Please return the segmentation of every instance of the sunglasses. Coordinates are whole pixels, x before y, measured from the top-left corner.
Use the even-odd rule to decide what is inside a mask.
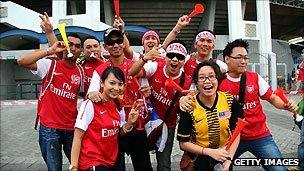
[[[120,38],[115,40],[109,39],[105,42],[106,45],[113,46],[114,46],[116,42],[118,45],[123,43],[124,40]]]
[[[179,61],[185,60],[185,56],[180,54],[174,53],[167,53],[166,56],[170,59],[172,60],[175,56]]]

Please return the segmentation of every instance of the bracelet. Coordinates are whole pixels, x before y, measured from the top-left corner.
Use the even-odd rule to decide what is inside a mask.
[[[173,33],[177,35],[178,33],[179,35],[180,31],[178,31],[174,29],[175,30],[172,30]]]
[[[46,50],[46,55],[49,55],[49,51],[50,51],[48,47]]]
[[[147,63],[149,61],[145,59],[144,60],[144,55],[141,55],[141,58],[144,63]]]
[[[127,133],[131,131],[132,131],[133,127],[133,124],[130,129],[128,129],[124,126],[127,124],[124,124],[122,128],[123,129],[125,133]]]
[[[202,147],[201,154],[202,155],[206,155],[204,153],[204,149],[206,148]]]

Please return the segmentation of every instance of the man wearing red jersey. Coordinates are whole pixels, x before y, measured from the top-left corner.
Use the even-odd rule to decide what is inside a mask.
[[[91,80],[91,79],[93,75],[93,71],[100,65],[104,63],[104,62],[101,57],[101,49],[100,45],[99,40],[92,36],[88,36],[84,41],[83,46],[83,53],[85,57],[85,60],[83,64],[82,65],[85,73],[84,86],[84,94],[86,94],[88,90]]]
[[[66,156],[70,160],[71,149],[73,137],[74,126],[77,114],[77,94],[82,82],[83,75],[81,67],[77,66],[75,63],[81,52],[81,38],[76,34],[70,34],[68,37],[69,45],[74,57],[68,58],[67,55],[66,47],[64,47],[63,42],[57,42],[47,49],[42,49],[19,57],[17,61],[19,65],[29,69],[35,74],[44,79],[42,84],[48,84],[40,93],[40,107],[38,115],[40,116],[39,139],[39,143],[42,155],[45,162],[47,164],[48,170],[62,170],[62,147]],[[47,56],[62,52],[63,56],[63,60],[54,60],[43,58]],[[48,75],[51,75],[51,79],[47,81]],[[51,64],[53,69],[51,71]]]
[[[196,52],[192,55],[188,55],[186,59],[186,64],[185,62],[184,69],[186,74],[191,76],[192,77],[193,72],[197,65],[197,64],[206,60],[212,59],[212,51],[214,50],[215,44],[215,33],[209,30],[201,30],[196,36],[194,46],[196,50]],[[217,59],[215,62],[218,64],[221,69],[222,72],[226,72],[227,70],[227,65],[223,62],[222,61]]]
[[[178,98],[176,99],[175,103],[169,112],[168,116],[165,116],[168,109],[171,105],[177,91],[171,88],[165,83],[167,79],[172,78],[175,83],[179,84],[181,79],[185,79],[183,85],[181,85],[184,90],[188,90],[190,87],[191,81],[190,77],[186,75],[182,72],[182,68],[184,64],[187,53],[186,47],[184,43],[175,39],[174,41],[170,42],[166,50],[166,56],[165,61],[158,60],[149,62],[144,65],[144,69],[150,85],[152,92],[149,99],[153,108],[152,113],[159,116],[165,123],[163,126],[166,131],[167,128],[167,137],[162,134],[162,142],[158,146],[158,150],[156,151],[157,165],[157,171],[164,171],[171,170],[171,155],[173,144],[177,119],[176,111]],[[145,125],[149,128],[149,123]]]
[[[260,98],[267,101],[277,108],[288,110],[291,112],[296,112],[297,107],[293,101],[286,105],[279,97],[275,95],[268,84],[258,73],[254,72],[246,71],[246,67],[249,60],[248,53],[248,43],[240,38],[236,40],[227,44],[223,52],[223,55],[228,66],[228,71],[227,78],[223,80],[219,88],[222,91],[227,92],[235,96],[239,96],[240,82],[240,78],[242,74],[245,74],[246,78],[244,102],[244,117],[249,124],[242,130],[240,143],[235,155],[235,159],[245,152],[249,151],[258,158],[282,158],[281,152],[275,143],[268,127],[267,126],[266,116],[261,105]],[[264,169],[277,171],[282,170],[286,170],[286,168],[278,166],[266,166],[265,164]]]

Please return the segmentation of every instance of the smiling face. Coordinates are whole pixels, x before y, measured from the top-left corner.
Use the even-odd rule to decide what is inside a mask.
[[[119,95],[122,94],[122,93],[124,89],[124,84],[122,80],[117,79],[113,73],[110,73],[106,79],[102,82],[101,83],[101,87],[103,90],[102,95],[105,101],[106,100],[112,100],[116,98],[118,98]]]
[[[204,66],[200,68],[198,72],[198,77],[196,85],[198,90],[199,90],[201,96],[204,97],[212,97],[216,95],[216,93],[218,86],[218,82],[215,71],[214,70],[211,66]]]
[[[150,36],[146,36],[143,41],[143,45],[145,52],[146,53],[148,53],[151,49],[152,51],[153,47],[158,47],[159,43],[158,44],[158,39],[154,36],[152,35],[148,35]]]
[[[247,65],[249,60],[247,50],[243,47],[234,47],[232,50],[232,51],[231,55],[225,57],[225,60],[228,66],[229,73],[228,74],[233,77],[238,77],[243,73],[245,72],[246,68]]]
[[[123,57],[123,51],[125,46],[124,46],[123,42],[123,38],[120,37],[116,35],[112,35],[109,40],[110,41],[105,42],[104,46],[107,51],[109,52],[112,57],[116,58]]]
[[[206,38],[200,38],[195,44],[194,46],[197,52],[198,52],[198,56],[203,59],[200,60],[202,60],[206,59],[210,56],[208,55],[213,51],[215,44],[214,46],[214,41],[210,39]]]
[[[167,75],[171,77],[175,77],[179,75],[180,71],[183,66],[185,62],[185,57],[183,55],[172,53],[168,53],[166,57],[166,62],[165,71]]]

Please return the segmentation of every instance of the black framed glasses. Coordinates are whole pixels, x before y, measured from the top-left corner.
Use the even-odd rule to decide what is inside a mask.
[[[231,59],[239,60],[239,61],[244,59],[245,60],[249,60],[249,59],[248,55],[244,55],[232,56],[228,55],[228,57],[233,58]]]
[[[166,56],[170,59],[172,60],[175,56],[179,61],[185,60],[185,56],[180,54],[174,53],[167,53]]]
[[[118,45],[119,45],[123,43],[124,40],[121,38],[119,38],[115,40],[109,39],[105,42],[105,44],[110,46],[114,46],[116,42]]]
[[[198,79],[199,82],[205,82],[208,78],[209,81],[213,81],[217,79],[217,76],[214,74],[210,74],[212,75],[204,76],[199,76]]]

